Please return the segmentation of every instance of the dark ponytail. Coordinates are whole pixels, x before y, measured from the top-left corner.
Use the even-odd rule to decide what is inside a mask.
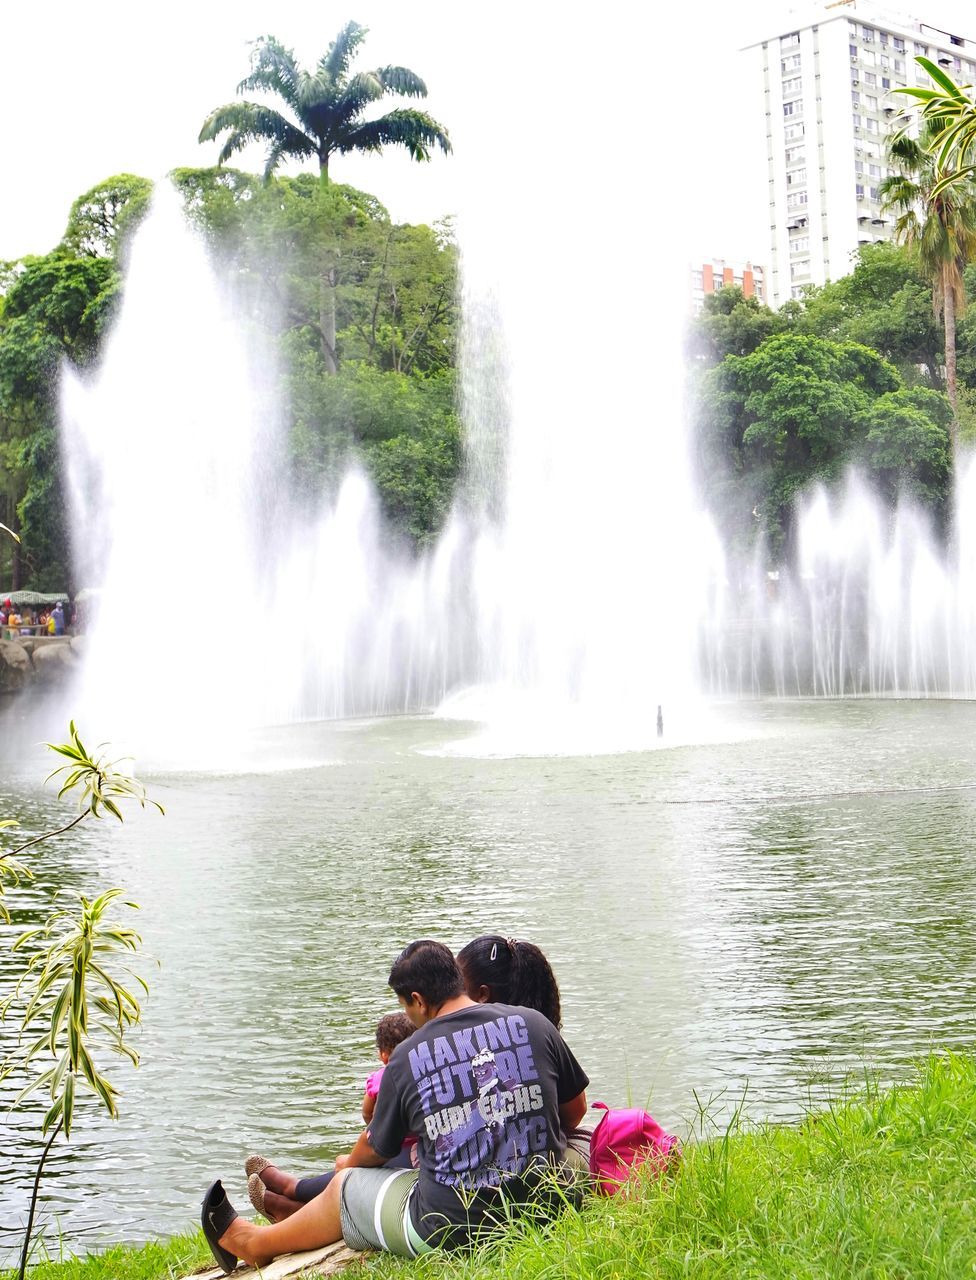
[[[494,935],[486,935],[473,940],[458,953],[457,959],[465,978],[465,985],[469,992],[483,986],[488,988],[490,1001],[534,1008],[550,1020],[558,1029],[561,1025],[560,995],[555,976],[543,952],[535,944]]]

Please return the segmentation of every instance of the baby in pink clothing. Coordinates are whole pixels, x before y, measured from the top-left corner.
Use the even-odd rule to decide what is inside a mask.
[[[385,1015],[378,1023],[376,1031],[376,1043],[379,1057],[383,1065],[367,1077],[362,1105],[363,1120],[368,1123],[372,1118],[384,1070],[395,1047],[413,1034],[416,1029],[404,1013]]]

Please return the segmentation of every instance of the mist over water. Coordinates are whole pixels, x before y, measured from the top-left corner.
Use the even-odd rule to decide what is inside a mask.
[[[971,456],[962,456],[948,536],[938,536],[926,514],[908,500],[891,509],[853,472],[833,495],[817,487],[798,502],[796,562],[771,573],[760,551],[752,565],[729,570],[717,588],[702,636],[702,676],[706,690],[725,696],[774,694],[780,696],[975,696],[976,680],[976,467]]]

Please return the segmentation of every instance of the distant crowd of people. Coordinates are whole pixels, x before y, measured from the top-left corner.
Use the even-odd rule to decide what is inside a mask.
[[[57,636],[64,635],[68,627],[73,625],[75,620],[74,610],[58,601],[52,608],[42,607],[36,613],[27,606],[21,611],[7,598],[0,605],[0,631],[5,637],[42,635]]]

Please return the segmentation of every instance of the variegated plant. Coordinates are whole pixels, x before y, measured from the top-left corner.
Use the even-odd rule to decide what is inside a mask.
[[[928,57],[918,56],[915,60],[928,74],[935,86],[931,89],[918,86],[900,88],[893,91],[913,98],[920,106],[921,113],[931,126],[928,148],[935,159],[939,176],[932,193],[937,197],[962,177],[972,177],[976,172],[976,100],[972,95],[972,85],[959,85]]]
[[[79,894],[72,905],[57,907],[43,924],[21,934],[12,947],[30,957],[17,983],[0,1006],[0,1018],[18,1017],[20,1032],[16,1048],[0,1066],[0,1080],[16,1073],[30,1077],[13,1105],[43,1089],[50,1100],[41,1125],[42,1137],[50,1134],[38,1161],[20,1265],[21,1280],[25,1274],[41,1176],[47,1155],[60,1132],[70,1136],[78,1094],[88,1092],[116,1119],[118,1091],[101,1069],[104,1056],[123,1056],[138,1065],[138,1055],[124,1038],[141,1017],[140,995],[149,989],[124,961],[139,949],[142,938],[132,929],[109,916],[112,906],[136,909],[136,903],[121,901],[123,890],[114,887],[91,899]],[[164,810],[156,801],[149,800],[142,784],[105,755],[87,751],[72,720],[67,742],[47,745],[66,761],[48,776],[60,780],[59,798],[76,791],[81,811],[65,825],[24,842],[0,858],[0,896],[6,881],[14,884],[31,874],[14,856],[65,833],[84,820],[111,815],[122,821],[121,801],[130,800]],[[2,900],[0,910],[10,919]]]

